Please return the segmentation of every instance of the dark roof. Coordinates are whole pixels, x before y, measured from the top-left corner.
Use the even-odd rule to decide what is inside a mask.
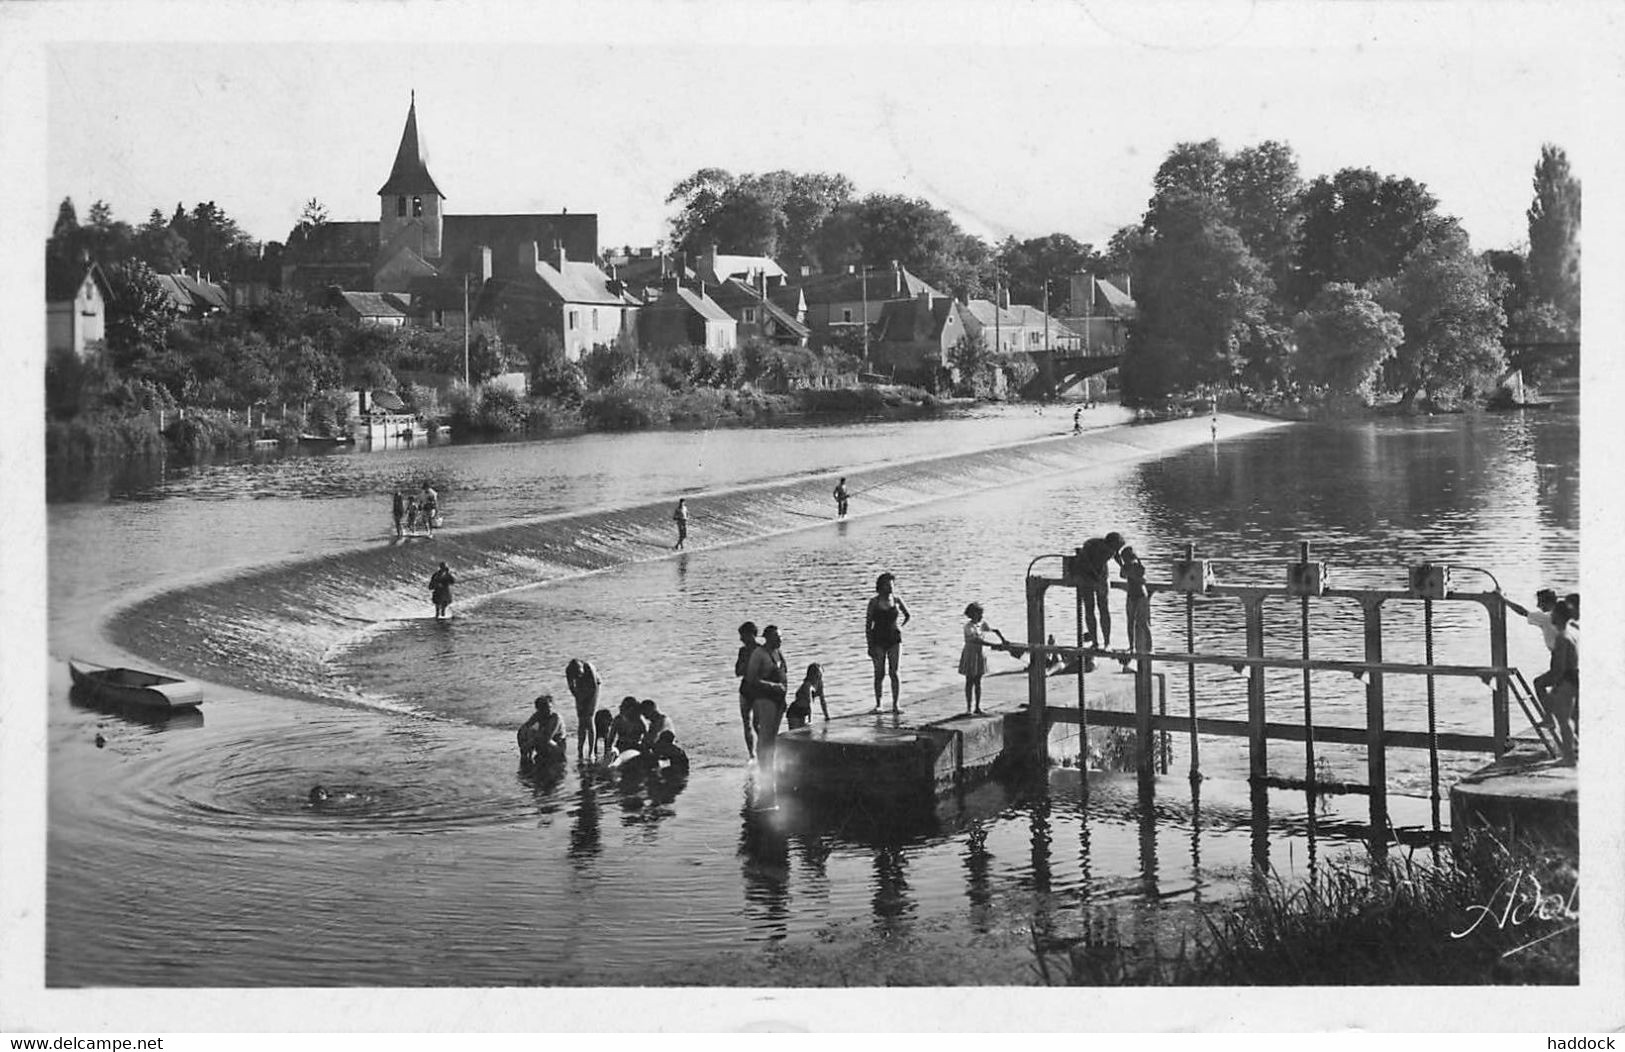
[[[944,295],[902,267],[895,268],[869,268],[865,287],[865,276],[861,274],[819,274],[791,280],[791,287],[800,287],[809,303],[827,303],[857,301],[865,298],[880,301],[914,298],[922,292],[930,292],[934,298]]]
[[[231,306],[224,290],[218,285],[184,273],[156,275],[160,285],[171,300],[182,311],[204,313],[210,310],[227,310]]]
[[[376,407],[392,413],[401,411],[406,408],[406,403],[395,394],[385,389],[376,389],[370,392],[370,401]]]
[[[596,213],[562,214],[448,215],[443,218],[440,272],[447,275],[457,275],[474,270],[471,257],[475,245],[483,245],[491,249],[494,276],[516,272],[519,247],[526,242],[535,242],[541,262],[556,259],[553,244],[561,242],[571,260],[592,260],[598,257],[598,225]]]
[[[766,315],[773,318],[790,333],[799,337],[808,337],[811,331],[790,313],[769,299],[764,300],[755,288],[737,278],[732,278],[708,292],[718,305],[731,312],[735,309],[754,306],[763,310]]]
[[[362,317],[404,317],[408,311],[410,301],[394,293],[363,292],[335,290],[336,296]]]
[[[793,286],[781,286],[769,290],[769,298],[776,305],[788,313],[794,315],[805,309],[805,297],[801,288]]]
[[[883,341],[902,342],[923,342],[937,339],[951,313],[957,309],[956,302],[948,298],[933,298],[928,302],[923,298],[888,301],[883,305],[878,337]]]
[[[75,262],[62,259],[47,253],[46,262],[46,302],[70,301],[76,298],[79,289],[88,274],[97,284],[104,298],[110,300],[110,289],[101,268],[94,262]]]
[[[391,195],[402,194],[413,195],[432,194],[444,198],[428,172],[420,147],[415,110],[415,95],[410,106],[397,154],[388,180],[378,191],[378,195]]]
[[[442,310],[462,311],[464,304],[465,285],[462,278],[427,277],[419,277],[409,280],[409,291],[413,307],[419,311]],[[470,283],[467,294],[471,311],[481,292],[478,281]]]

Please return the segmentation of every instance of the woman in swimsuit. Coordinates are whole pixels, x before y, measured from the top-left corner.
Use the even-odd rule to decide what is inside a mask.
[[[901,626],[907,624],[911,616],[901,599],[893,595],[894,575],[888,572],[880,575],[876,582],[876,595],[869,600],[866,612],[866,641],[874,669],[875,712],[880,711],[883,685],[889,670],[893,712],[900,712],[898,704],[899,686],[898,668],[900,655]]]

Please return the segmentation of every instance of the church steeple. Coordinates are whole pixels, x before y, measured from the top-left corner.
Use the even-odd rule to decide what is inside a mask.
[[[415,93],[414,89],[396,158],[388,180],[378,191],[379,195],[399,194],[432,194],[444,198],[426,167],[420,146],[415,107]]]
[[[379,243],[381,247],[390,244],[405,228],[416,228],[419,233],[414,249],[426,260],[438,259],[441,252],[442,219],[444,198],[426,167],[419,141],[414,90],[399,147],[389,178],[378,192],[380,199]]]

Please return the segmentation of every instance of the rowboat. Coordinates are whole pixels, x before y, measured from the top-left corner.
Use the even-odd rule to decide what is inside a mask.
[[[203,701],[201,688],[190,681],[129,668],[113,668],[70,659],[69,672],[74,685],[96,699],[108,704],[133,706],[151,710],[180,711],[192,710]]]

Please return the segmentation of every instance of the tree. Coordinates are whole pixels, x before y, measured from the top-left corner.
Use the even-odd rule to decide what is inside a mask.
[[[1411,255],[1396,278],[1380,283],[1374,290],[1379,303],[1401,316],[1405,339],[1383,370],[1386,387],[1402,395],[1402,404],[1408,411],[1420,394],[1432,399],[1460,393],[1466,387],[1485,387],[1505,370],[1505,356],[1500,342],[1506,319],[1498,302],[1498,288],[1490,270],[1471,253],[1466,236],[1458,233],[1428,242]]]
[[[228,274],[233,261],[239,258],[239,249],[246,245],[248,238],[233,219],[211,201],[198,203],[188,215],[179,205],[170,226],[188,243],[192,264],[207,276],[218,278]]]
[[[168,332],[177,315],[176,307],[164,291],[150,268],[139,260],[109,265],[105,270],[110,292],[106,324],[106,342],[114,364],[125,375],[139,378],[150,375],[153,362],[168,349]]]
[[[1244,149],[1225,161],[1223,175],[1224,197],[1230,209],[1231,221],[1252,253],[1263,265],[1278,289],[1284,287],[1291,277],[1301,221],[1300,200],[1303,188],[1295,154],[1289,146],[1275,141],[1267,141]]]
[[[1244,350],[1251,344],[1266,345],[1271,328],[1268,318],[1271,283],[1259,261],[1251,255],[1238,232],[1226,222],[1227,209],[1208,195],[1184,192],[1158,201],[1159,221],[1154,235],[1141,256],[1141,272],[1134,288],[1141,314],[1121,371],[1126,399],[1150,401],[1182,388],[1231,381],[1246,360]]]
[[[961,296],[984,296],[992,284],[993,258],[985,242],[962,231],[950,215],[920,198],[874,193],[836,209],[822,225],[815,240],[817,257],[827,266],[889,267],[894,260],[942,291]]]
[[[1552,303],[1570,322],[1575,333],[1579,329],[1581,306],[1580,252],[1581,188],[1579,180],[1572,176],[1565,152],[1554,144],[1544,144],[1533,178],[1534,197],[1527,212],[1529,236],[1528,275],[1531,298]]]
[[[739,176],[718,168],[703,168],[676,184],[666,201],[680,206],[672,222],[673,245],[678,251],[696,257],[713,245],[726,252],[770,256],[791,267],[818,262],[812,245],[815,234],[833,210],[849,200],[854,187],[844,175],[824,173],[796,173],[784,170]]]
[[[948,352],[948,364],[958,372],[958,389],[962,394],[974,397],[980,393],[985,376],[989,373],[994,362],[994,357],[982,333],[967,334],[959,339]]]
[[[143,261],[157,273],[176,273],[182,269],[190,256],[190,250],[185,239],[176,232],[158,209],[153,209],[145,223],[136,231],[132,247],[135,257]]]
[[[1300,313],[1293,323],[1298,345],[1293,367],[1297,378],[1307,383],[1324,386],[1336,394],[1358,394],[1369,401],[1382,364],[1393,356],[1405,336],[1400,316],[1383,308],[1368,290],[1346,283],[1333,283],[1324,287],[1304,313]]]
[[[1043,237],[1017,241],[1013,236],[1001,244],[995,257],[1003,274],[1012,302],[1036,305],[1043,305],[1045,284],[1058,280],[1063,283],[1051,286],[1051,296],[1065,297],[1068,290],[1065,280],[1073,274],[1099,271],[1102,259],[1090,245],[1081,243],[1065,233],[1054,233]]]
[[[59,207],[58,215],[54,225],[51,237],[52,241],[57,242],[66,247],[78,233],[79,227],[76,210],[70,197],[65,197]]]
[[[1288,292],[1292,302],[1305,305],[1329,282],[1363,284],[1395,276],[1409,255],[1426,240],[1443,236],[1457,221],[1436,213],[1437,201],[1423,185],[1407,178],[1385,177],[1368,168],[1344,168],[1331,177],[1317,177],[1303,193],[1297,276]]]

